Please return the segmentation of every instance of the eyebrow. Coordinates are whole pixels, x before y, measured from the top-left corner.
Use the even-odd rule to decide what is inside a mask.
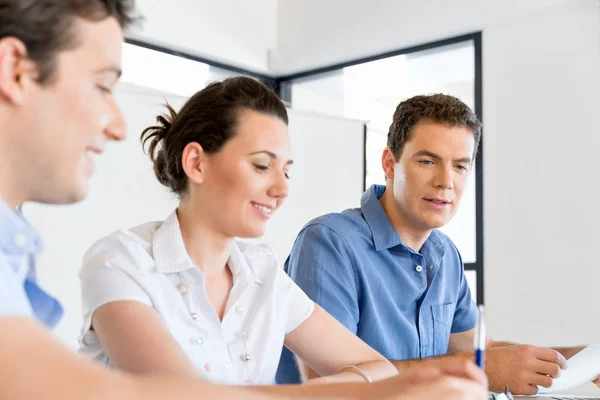
[[[272,152],[266,150],[263,150],[259,151],[248,154],[249,156],[254,155],[260,154],[264,154],[268,155],[271,159],[276,159],[278,158],[276,154]],[[291,159],[286,162],[286,165],[292,165],[293,163],[293,159],[292,161]]]
[[[95,73],[99,74],[106,73],[114,73],[116,76],[116,78],[120,78],[122,74],[122,70],[120,68],[110,66],[112,67],[107,67],[101,68],[95,71]]]
[[[430,151],[424,150],[422,150],[417,152],[413,155],[416,157],[421,156],[426,156],[431,158],[435,160],[440,160],[443,158],[437,154]],[[473,158],[469,157],[463,157],[458,159],[454,159],[453,162],[464,163],[471,163]]]

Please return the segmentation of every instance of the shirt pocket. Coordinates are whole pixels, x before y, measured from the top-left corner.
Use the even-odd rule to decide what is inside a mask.
[[[447,353],[448,346],[455,309],[454,303],[449,303],[447,304],[432,305],[431,309],[433,320],[433,335],[434,355],[442,355]]]

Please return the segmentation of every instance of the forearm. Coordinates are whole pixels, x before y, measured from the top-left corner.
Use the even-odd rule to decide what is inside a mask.
[[[459,357],[473,359],[474,355],[473,353],[464,353],[460,353],[448,354],[442,356],[438,356],[420,359],[398,360],[391,360],[391,362],[401,374],[402,370],[403,370],[422,365],[431,364],[433,365],[440,360],[455,358]]]
[[[334,374],[320,377],[313,371],[306,368],[305,375],[311,380],[307,383],[314,384],[325,384],[351,382],[362,383],[366,382],[366,378],[360,374],[360,371],[354,370],[351,368],[345,368]],[[388,378],[398,374],[398,371],[391,362],[384,360],[379,361],[373,361],[355,364],[355,366],[361,369],[373,382]]]
[[[516,343],[506,342],[504,342],[489,340],[487,346],[489,348],[493,348],[506,347],[516,345]]]
[[[369,387],[366,384],[356,388],[333,388],[332,392],[322,389],[295,387],[258,387],[254,389],[213,384],[200,379],[172,378],[152,376],[138,376],[122,373],[117,373],[82,359],[59,344],[38,324],[26,318],[0,319],[0,399],[47,400],[81,399],[94,400],[161,400],[182,399],[197,400],[217,398],[221,400],[237,400],[241,398],[251,400],[265,400],[324,398],[319,396],[324,393],[339,393],[350,399],[360,399],[357,395],[364,394],[362,387]],[[352,390],[356,390],[356,396],[352,396]]]

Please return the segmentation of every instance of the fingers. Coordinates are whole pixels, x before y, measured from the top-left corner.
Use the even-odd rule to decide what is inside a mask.
[[[474,400],[482,400],[488,398],[487,386],[482,385],[479,383],[472,380],[456,377],[446,377],[441,379],[439,383],[437,384],[438,390],[437,396],[430,398],[434,399],[463,400],[461,399]]]
[[[487,378],[483,370],[477,367],[473,362],[462,357],[448,357],[432,360],[434,362],[430,364],[439,369],[444,374],[466,379],[471,380],[487,387]]]
[[[425,382],[429,382],[434,380],[442,376],[440,370],[434,367],[422,366],[414,367],[411,372],[408,378],[408,382],[414,384],[419,384]]]
[[[551,378],[555,378],[559,377],[561,373],[561,369],[559,365],[555,363],[538,360],[534,360],[533,366],[534,372],[537,372],[538,374],[547,375],[551,377]]]
[[[562,354],[557,351],[553,349],[540,347],[532,347],[533,352],[537,359],[544,361],[550,362],[559,365],[561,369],[565,369],[567,367],[567,363],[566,359]]]

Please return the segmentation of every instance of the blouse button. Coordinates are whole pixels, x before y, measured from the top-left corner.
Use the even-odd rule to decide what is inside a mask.
[[[184,294],[188,292],[188,288],[186,284],[182,283],[181,282],[178,286],[178,289],[181,294]]]

